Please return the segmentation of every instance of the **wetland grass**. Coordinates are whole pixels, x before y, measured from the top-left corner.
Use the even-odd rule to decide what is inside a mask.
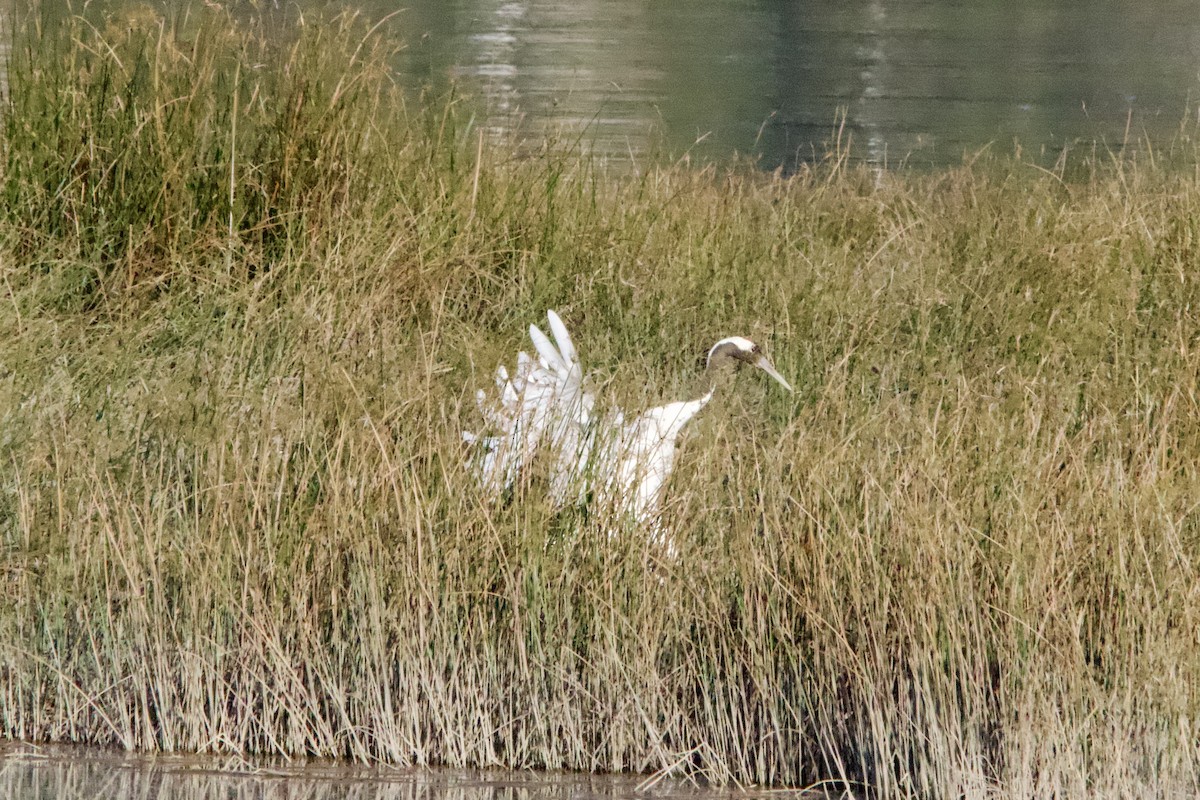
[[[263,38],[253,23],[201,5],[164,20],[142,11],[114,19],[18,20],[3,123],[0,230],[0,734],[19,739],[110,743],[133,749],[316,755],[385,762],[681,772],[717,782],[802,784],[828,779],[879,797],[1165,796],[1198,790],[1200,450],[1200,175],[1186,135],[1172,152],[1080,162],[1064,173],[999,159],[930,174],[874,174],[836,160],[786,176],[666,165],[618,176],[571,150],[535,153],[482,139],[455,100],[408,105],[388,76],[388,38],[349,17],[308,21],[288,37]],[[471,487],[458,431],[479,428],[471,395],[551,306],[563,313],[589,366],[608,378],[605,396],[631,408],[687,393],[706,344],[735,331],[759,340],[798,390],[795,398],[743,380],[727,422],[703,418],[685,443],[665,513],[681,554],[671,562],[636,536],[608,540],[596,519],[548,509],[536,484],[499,503]]]

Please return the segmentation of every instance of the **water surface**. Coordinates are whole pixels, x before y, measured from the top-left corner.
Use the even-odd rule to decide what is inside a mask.
[[[355,765],[324,761],[247,760],[234,757],[132,754],[102,748],[59,745],[38,745],[0,741],[0,797],[10,800],[153,798],[160,800],[191,800],[255,798],[389,800],[666,800],[809,800],[840,795],[817,790],[760,792],[705,788],[675,779],[642,776],[476,770],[439,770]]]
[[[757,156],[766,168],[824,155],[837,137],[853,140],[852,155],[878,165],[956,163],[982,148],[1022,152],[1048,164],[1075,147],[1118,150],[1142,134],[1163,145],[1174,137],[1200,97],[1200,11],[1194,0],[1060,2],[1049,0],[929,0],[837,2],[831,0],[379,0],[365,0],[368,13],[380,17],[404,7],[394,20],[409,42],[401,63],[406,82],[443,89],[454,80],[481,100],[481,125],[495,133],[576,136],[597,152],[617,160],[657,150],[723,159],[735,152]]]

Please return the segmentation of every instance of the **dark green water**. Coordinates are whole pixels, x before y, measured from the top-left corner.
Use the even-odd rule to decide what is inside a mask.
[[[908,0],[904,2],[809,0],[366,0],[368,13],[379,17],[403,7],[394,19],[410,44],[402,60],[407,82],[441,88],[456,80],[480,101],[482,127],[504,133],[579,135],[595,151],[618,160],[654,151],[722,159],[735,152],[757,155],[764,166],[788,165],[826,153],[841,118],[855,158],[882,165],[953,164],[984,147],[1023,153],[1051,165],[1063,151],[1098,147],[1115,151],[1141,136],[1166,147],[1188,119],[1194,130],[1200,93],[1200,5],[1194,0],[1099,0]]]
[[[789,167],[839,151],[874,165],[923,167],[958,164],[982,151],[1015,152],[1050,167],[1064,154],[1106,155],[1131,149],[1166,149],[1200,132],[1200,0],[557,0],[240,0],[231,6],[250,15],[264,13],[275,30],[284,31],[315,7],[348,6],[384,23],[407,44],[397,62],[401,81],[417,94],[426,88],[442,94],[454,86],[472,103],[477,128],[491,135],[539,145],[546,139],[575,143],[608,160],[626,162],[666,156],[722,161],[736,154],[756,158],[764,168]],[[198,0],[95,0],[69,8],[111,13],[137,4],[170,10]]]
[[[55,745],[45,746],[0,741],[0,797],[10,800],[120,800],[128,799],[183,800],[282,798],[289,800],[329,800],[351,798],[358,800],[660,800],[806,800],[845,795],[836,787],[817,787],[809,791],[754,792],[703,788],[668,778],[559,773],[371,767],[321,762],[247,761],[233,757],[174,755],[138,755],[97,748]]]

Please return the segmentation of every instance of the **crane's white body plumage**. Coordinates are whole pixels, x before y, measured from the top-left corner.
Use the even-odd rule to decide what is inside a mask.
[[[605,493],[603,499],[619,511],[625,511],[640,524],[651,525],[656,523],[664,488],[673,468],[678,438],[686,424],[708,403],[712,396],[711,392],[695,400],[670,403],[644,412],[627,424],[619,415],[614,425],[608,428],[607,440],[600,445],[594,470],[604,483]]]
[[[711,390],[697,399],[669,403],[648,410],[627,421],[623,412],[616,411],[598,420],[595,416],[595,395],[589,388],[570,335],[558,315],[552,310],[547,313],[553,341],[534,324],[528,331],[537,353],[536,360],[523,351],[518,353],[516,371],[511,376],[503,364],[495,370],[496,397],[479,390],[475,398],[485,421],[497,433],[485,437],[464,431],[463,439],[480,447],[473,465],[483,488],[498,494],[514,485],[542,450],[550,455],[550,494],[556,506],[590,500],[606,510],[658,531],[657,521],[664,488],[673,467],[677,440],[684,427],[713,398]],[[774,370],[753,343],[739,336],[721,340],[708,353],[709,364],[722,346],[739,359],[760,366],[790,390],[789,384]]]

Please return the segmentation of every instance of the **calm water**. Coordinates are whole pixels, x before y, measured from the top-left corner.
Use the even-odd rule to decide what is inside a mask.
[[[758,155],[765,166],[787,165],[825,153],[841,116],[856,158],[887,165],[956,163],[984,146],[1011,152],[1017,140],[1025,154],[1052,163],[1062,151],[1100,144],[1115,150],[1143,133],[1160,142],[1170,141],[1200,100],[1200,5],[1194,0],[908,0],[904,2],[816,0],[363,0],[369,13],[379,18],[403,6],[394,20],[409,42],[401,64],[407,82],[443,89],[455,80],[479,100],[483,126],[495,132],[522,131],[525,136],[578,135],[596,152],[618,159],[657,150],[721,159],[736,151]]]
[[[8,800],[114,800],[121,798],[153,798],[157,800],[194,800],[254,798],[287,798],[291,800],[332,800],[339,797],[362,800],[626,800],[812,800],[828,796],[822,791],[781,791],[758,793],[705,789],[669,779],[656,781],[637,776],[597,776],[563,773],[433,770],[351,766],[330,763],[252,764],[236,759],[195,756],[144,756],[86,747],[32,745],[0,742],[0,796]]]

